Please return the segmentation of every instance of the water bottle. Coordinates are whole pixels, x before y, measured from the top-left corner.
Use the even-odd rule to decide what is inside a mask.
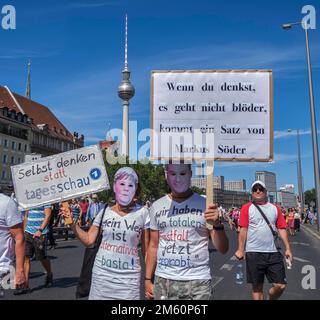
[[[243,284],[244,280],[243,263],[239,263],[236,267],[236,273],[235,278],[236,284],[241,285]]]

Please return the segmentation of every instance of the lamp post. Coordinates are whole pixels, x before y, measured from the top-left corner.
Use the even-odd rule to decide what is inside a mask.
[[[319,216],[320,196],[320,192],[319,161],[319,157],[317,136],[316,121],[315,109],[314,105],[313,88],[312,75],[310,55],[308,35],[308,30],[306,22],[297,22],[293,23],[282,24],[283,29],[287,30],[291,29],[295,25],[300,25],[304,28],[305,32],[306,52],[308,73],[309,91],[311,122],[312,138],[313,152],[314,172],[315,186],[316,194],[317,220],[317,228],[318,232],[320,231]]]
[[[301,195],[300,185],[300,181],[302,185],[302,183],[299,178],[300,171],[299,170],[299,165],[298,161],[290,161],[291,164],[295,164],[297,169],[297,173],[298,187],[298,191],[300,203],[300,213],[304,212],[303,211],[302,208],[302,203],[304,203],[304,198],[303,189],[303,185],[302,188],[302,193]]]
[[[296,131],[297,135],[297,143],[298,161],[297,165],[298,171],[297,169],[298,179],[298,189],[301,206],[300,207],[300,213],[303,213],[304,211],[304,194],[303,185],[302,180],[303,182],[302,173],[301,158],[300,139],[299,129],[288,129],[288,132]]]

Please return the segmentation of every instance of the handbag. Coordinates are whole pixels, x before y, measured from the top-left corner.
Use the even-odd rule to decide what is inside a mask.
[[[106,204],[104,208],[99,227],[98,235],[95,242],[93,246],[85,248],[85,251],[81,271],[76,290],[76,299],[87,297],[89,296],[91,284],[92,275],[92,271],[94,264],[95,258],[100,246],[103,236],[101,232],[102,224],[105,212],[108,205]]]
[[[277,250],[279,251],[281,250],[281,246],[279,242],[279,239],[278,232],[277,232],[272,228],[271,224],[266,216],[263,211],[257,203],[253,202],[252,202],[254,205],[258,210],[266,222],[270,229],[274,238],[274,242]]]

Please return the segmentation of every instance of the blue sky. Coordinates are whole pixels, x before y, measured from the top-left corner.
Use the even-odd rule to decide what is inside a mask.
[[[129,67],[136,93],[130,104],[130,120],[138,120],[138,129],[148,128],[150,121],[150,71],[156,69],[272,69],[274,81],[274,119],[275,139],[274,143],[275,161],[271,164],[244,164],[216,163],[215,175],[224,175],[227,180],[245,178],[249,184],[253,181],[255,170],[267,170],[276,172],[278,187],[287,183],[296,184],[296,165],[289,162],[297,159],[296,136],[286,132],[289,127],[301,129],[302,163],[305,190],[314,187],[314,182],[308,90],[304,30],[297,26],[288,32],[281,29],[283,23],[300,21],[303,16],[300,9],[307,4],[313,5],[318,13],[316,29],[309,31],[317,121],[320,126],[320,1],[305,1],[291,0],[269,1],[231,0],[227,1],[209,0],[186,1],[172,0],[145,0],[109,1],[100,0],[44,1],[16,1],[0,2],[0,7],[6,4],[14,5],[17,12],[17,29],[8,31],[0,29],[0,84],[9,86],[11,90],[21,94],[25,92],[27,59],[32,59],[32,99],[50,107],[71,132],[78,131],[85,135],[87,146],[105,138],[109,121],[112,128],[121,128],[122,118],[121,100],[117,97],[117,88],[120,83],[123,66],[124,34],[124,17],[127,12],[129,21]]]

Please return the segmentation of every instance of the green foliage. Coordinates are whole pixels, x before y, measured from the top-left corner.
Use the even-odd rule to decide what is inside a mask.
[[[193,190],[193,192],[197,193],[201,195],[202,195],[206,193],[206,190],[195,186],[194,185],[191,189]]]
[[[313,189],[305,191],[304,194],[305,200],[305,204],[309,205],[310,206],[312,205],[310,204],[313,200],[314,203],[316,203],[316,193],[314,187]]]
[[[170,191],[165,179],[164,169],[164,165],[155,165],[150,162],[146,159],[136,163],[137,164],[130,164],[127,157],[125,164],[116,163],[115,158],[107,155],[107,159],[105,151],[104,154],[105,164],[108,176],[111,189],[99,193],[99,199],[100,199],[108,203],[111,203],[115,201],[113,189],[114,176],[117,170],[122,167],[132,167],[136,172],[139,178],[139,192],[137,196],[139,204],[145,204],[147,200],[152,202],[158,199],[163,196]]]

